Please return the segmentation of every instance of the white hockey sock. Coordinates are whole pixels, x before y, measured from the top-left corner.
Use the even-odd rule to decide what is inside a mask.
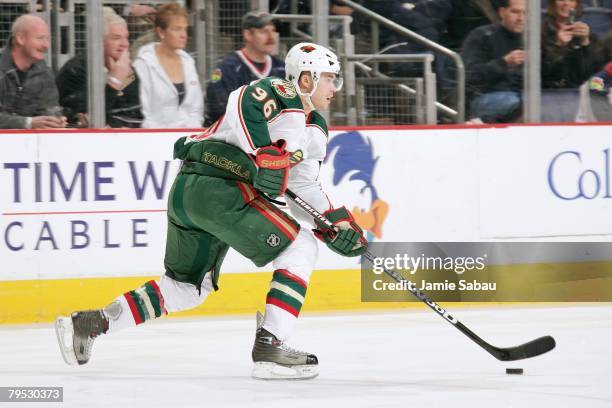
[[[312,270],[317,257],[318,242],[309,229],[301,228],[294,242],[272,262],[275,269],[266,300],[266,312],[262,328],[263,327],[282,341],[286,340],[292,332],[305,299],[306,291]]]
[[[263,327],[267,330],[275,335],[279,340],[283,341],[289,336],[293,329],[306,295],[307,283],[302,279],[288,271],[283,269],[279,269],[274,272],[269,291],[266,300],[266,312]]]
[[[127,292],[117,298],[110,304],[104,308],[104,312],[109,319],[109,326],[108,333],[137,325],[172,312],[191,309],[201,304],[213,290],[211,278],[211,274],[207,272],[199,292],[193,284],[179,282],[164,275],[157,281],[150,281],[135,290]]]
[[[148,320],[159,317],[168,313],[165,307],[165,301],[157,281],[149,281],[140,287],[132,291],[127,292],[117,298],[110,304],[104,308],[104,312],[109,320],[109,328],[107,333],[113,332],[128,327],[143,323]]]

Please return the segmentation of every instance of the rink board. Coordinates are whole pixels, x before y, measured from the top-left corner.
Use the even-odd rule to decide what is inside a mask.
[[[75,310],[104,307],[111,300],[122,293],[138,287],[146,281],[159,278],[151,275],[150,277],[96,278],[26,281],[6,281],[0,283],[0,323],[14,323],[51,322],[59,315],[66,315]],[[343,311],[419,307],[424,307],[417,303],[399,303],[395,302],[361,303],[360,298],[359,270],[334,270],[332,271],[315,271],[311,279],[303,312]],[[223,274],[220,280],[221,290],[211,294],[205,303],[193,309],[171,315],[180,316],[243,314],[253,314],[258,310],[263,311],[265,306],[265,298],[271,278],[271,273]]]
[[[380,241],[467,241],[516,239],[525,240],[609,240],[612,229],[612,192],[610,154],[612,124],[571,126],[567,125],[535,126],[338,129],[332,133],[327,160],[319,177],[333,204],[360,210],[360,221],[372,239]],[[0,239],[0,322],[49,321],[55,314],[78,307],[97,306],[163,272],[166,198],[180,163],[171,159],[172,143],[186,131],[148,131],[5,132],[0,136]],[[343,258],[322,247],[305,310],[337,310],[376,307],[359,301],[357,261]],[[246,313],[262,305],[272,266],[257,269],[246,259],[232,251],[223,266],[224,291],[191,313]],[[345,277],[335,284],[326,270]],[[245,288],[254,288],[252,297],[244,296]],[[315,291],[314,280],[322,281]]]

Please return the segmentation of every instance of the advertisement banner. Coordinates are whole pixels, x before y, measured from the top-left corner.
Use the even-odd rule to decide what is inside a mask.
[[[612,234],[612,202],[610,152],[612,145],[611,128],[607,126],[567,126],[533,127],[524,126],[519,128],[493,129],[483,129],[479,131],[479,167],[478,171],[480,190],[479,213],[482,238],[490,238],[571,237]]]
[[[331,131],[326,161],[322,164],[319,179],[334,206],[347,206],[372,242],[420,242],[475,241],[495,239],[549,240],[608,240],[612,232],[609,146],[611,126],[520,126],[500,128],[404,128]],[[0,280],[13,280],[158,275],[162,273],[166,233],[166,200],[180,163],[172,159],[172,145],[182,133],[159,131],[92,132],[4,133],[0,138],[0,259]],[[358,260],[339,257],[321,244],[316,269],[359,269]],[[259,269],[237,253],[230,250],[221,273],[271,271],[271,265]]]

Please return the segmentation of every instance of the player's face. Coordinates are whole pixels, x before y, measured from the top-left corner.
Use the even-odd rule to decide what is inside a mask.
[[[336,74],[332,73],[322,73],[317,86],[315,93],[311,96],[311,100],[314,106],[318,110],[324,110],[328,109],[334,95],[337,86],[335,82]]]
[[[129,35],[127,25],[123,24],[113,24],[108,27],[107,33],[104,38],[104,49],[105,57],[110,58],[117,61],[126,49],[127,50],[129,46],[128,37]]]
[[[25,53],[32,61],[39,61],[44,59],[49,46],[49,27],[43,22],[33,21],[26,31],[18,35],[18,43],[22,46]]]
[[[269,24],[261,28],[256,28],[245,30],[245,40],[247,44],[259,53],[266,54],[271,54],[274,52],[276,45],[276,30],[274,24]]]
[[[187,32],[188,28],[188,22],[186,18],[182,16],[171,16],[168,26],[165,30],[159,30],[159,36],[163,44],[169,48],[174,49],[182,49],[186,47],[188,36]]]

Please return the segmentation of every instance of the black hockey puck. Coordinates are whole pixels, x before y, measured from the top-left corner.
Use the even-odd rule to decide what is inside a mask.
[[[523,374],[523,369],[521,368],[506,368],[506,374],[515,374],[519,375]]]

